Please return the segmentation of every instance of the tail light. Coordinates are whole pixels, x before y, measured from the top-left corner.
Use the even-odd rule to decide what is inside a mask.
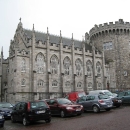
[[[27,104],[27,110],[30,111],[31,107],[31,105],[29,101]]]
[[[103,103],[105,102],[102,100],[98,100],[98,102],[102,104]]]

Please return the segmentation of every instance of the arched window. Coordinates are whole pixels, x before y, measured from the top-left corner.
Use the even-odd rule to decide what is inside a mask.
[[[58,87],[58,83],[55,79],[52,83],[52,87]]]
[[[66,75],[70,75],[70,67],[71,63],[69,57],[65,57],[63,62],[64,68],[64,74]]]
[[[21,72],[25,72],[26,70],[26,64],[25,59],[22,59],[21,64]]]
[[[44,86],[44,81],[43,80],[39,80],[38,83],[39,88],[40,86]]]
[[[21,84],[21,86],[25,86],[25,84],[26,80],[24,79],[22,79]]]
[[[82,83],[80,82],[77,83],[77,88],[82,88]]]
[[[82,63],[80,59],[77,59],[75,63],[76,67],[76,72],[77,76],[81,76],[82,74]]]
[[[65,87],[70,88],[70,82],[68,81],[65,83]]]
[[[38,73],[44,73],[45,65],[45,59],[42,53],[39,53],[36,58],[37,72]]]
[[[87,72],[87,76],[92,76],[92,65],[91,61],[87,61],[86,64],[86,66],[87,70],[86,68]]]
[[[97,62],[96,64],[97,76],[100,77],[101,77],[101,66],[100,62]]]
[[[50,62],[51,62],[50,66],[51,64],[51,73],[54,74],[58,74],[58,59],[54,54],[51,58]]]

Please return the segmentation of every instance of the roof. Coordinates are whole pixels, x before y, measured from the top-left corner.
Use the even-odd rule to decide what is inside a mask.
[[[48,34],[41,32],[35,32],[36,37],[36,41],[41,40],[42,42],[46,41],[47,37],[46,35]],[[56,35],[49,34],[50,43],[52,43],[59,44],[60,36]],[[68,46],[72,46],[72,39],[70,38],[62,37],[63,45],[63,46],[67,45]],[[74,44],[76,48],[78,48],[82,49],[82,41],[78,40],[75,40],[74,38]],[[30,30],[24,29],[25,33],[29,39],[30,38],[32,37],[32,31]],[[92,50],[92,47],[90,45],[86,44],[85,43],[86,50]]]

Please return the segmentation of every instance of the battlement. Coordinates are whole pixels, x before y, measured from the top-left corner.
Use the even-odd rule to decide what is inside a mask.
[[[103,32],[108,31],[108,33],[111,29],[111,31],[115,29],[116,30],[117,29],[121,30],[119,29],[126,30],[124,29],[129,30],[130,30],[130,23],[128,22],[124,22],[123,19],[119,19],[119,21],[115,21],[115,23],[111,22],[108,23],[110,24],[106,23],[97,25],[94,25],[96,26],[92,28],[89,32],[90,36],[91,36],[97,33],[101,32],[105,31]]]

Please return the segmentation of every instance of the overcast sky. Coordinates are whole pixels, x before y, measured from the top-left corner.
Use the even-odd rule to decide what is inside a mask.
[[[9,50],[10,40],[13,39],[14,34],[16,29],[19,22],[20,16],[24,28],[28,29],[32,29],[34,23],[35,30],[37,31],[46,32],[47,30],[47,26],[49,29],[49,33],[52,34],[59,35],[61,29],[62,35],[62,36],[71,38],[73,32],[73,35],[74,39],[82,40],[82,36],[84,36],[85,32],[89,32],[89,31],[95,24],[99,25],[100,24],[118,21],[119,19],[123,19],[126,22],[130,22],[130,0],[0,0],[0,51],[3,46],[4,56],[4,58],[7,58],[9,54]]]

